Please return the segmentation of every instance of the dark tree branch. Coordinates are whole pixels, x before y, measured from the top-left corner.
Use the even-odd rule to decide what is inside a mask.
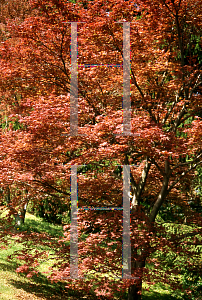
[[[198,155],[194,160],[188,162],[182,163],[179,164],[174,167],[173,167],[172,171],[176,169],[177,168],[182,167],[180,166],[185,166],[191,164],[192,164],[197,161],[201,156],[202,158],[202,152],[199,154]]]
[[[149,158],[149,162],[150,160],[157,168],[162,175],[164,175],[164,173],[162,169],[160,168],[158,164],[154,158]]]
[[[194,232],[182,234],[183,235],[173,237],[170,239],[168,240],[172,242],[173,241],[175,241],[183,239],[188,237],[192,237],[197,235],[201,233],[198,231],[194,231]]]
[[[43,182],[39,180],[33,180],[33,182],[35,182],[40,185],[41,185],[46,188],[49,188],[53,190],[62,194],[70,196],[68,195],[72,194],[70,192],[66,192],[57,188],[46,182]]]
[[[166,160],[165,163],[165,170],[162,187],[157,199],[155,202],[151,212],[149,218],[150,223],[154,222],[160,208],[168,193],[168,186],[169,180],[171,173],[170,165],[168,160]]]
[[[199,162],[191,166],[190,167],[190,168],[182,173],[180,177],[173,182],[168,189],[168,194],[176,184],[187,174],[194,169],[200,164],[202,163],[202,161]]]

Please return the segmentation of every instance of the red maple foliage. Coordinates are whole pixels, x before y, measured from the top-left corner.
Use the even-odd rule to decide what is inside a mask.
[[[188,205],[188,193],[196,168],[201,162],[202,152],[201,85],[202,81],[201,66],[201,43],[202,1],[180,0],[162,1],[108,1],[98,0],[84,4],[79,2],[73,3],[61,0],[31,0],[33,14],[26,17],[20,24],[11,20],[6,24],[10,37],[0,44],[1,62],[0,89],[2,115],[6,113],[7,123],[1,130],[1,183],[4,190],[9,187],[13,192],[10,200],[11,215],[26,203],[29,197],[38,204],[47,193],[53,197],[62,197],[68,204],[70,200],[70,185],[71,165],[91,165],[86,171],[78,171],[78,192],[79,206],[112,206],[120,207],[122,203],[122,175],[113,171],[117,165],[131,165],[131,223],[132,275],[140,280],[122,280],[115,277],[121,277],[122,227],[122,212],[112,211],[96,213],[92,211],[79,212],[79,276],[88,275],[86,279],[77,280],[73,279],[67,280],[67,287],[89,291],[93,289],[96,295],[111,298],[114,292],[124,291],[129,287],[128,299],[141,299],[142,279],[151,283],[152,277],[146,263],[154,263],[156,268],[156,278],[165,282],[170,280],[169,274],[159,275],[158,262],[151,256],[156,250],[183,252],[185,257],[190,255],[190,248],[185,248],[182,242],[190,236],[197,236],[191,244],[198,244],[199,229],[187,234],[167,234],[164,226],[159,224],[157,216],[163,207],[172,205],[181,209],[189,224],[196,224],[201,228],[202,216]],[[122,65],[123,33],[122,22],[130,22],[131,75],[130,84],[131,112],[131,135],[127,136],[121,135],[123,128],[122,93],[123,85],[123,69],[114,65]],[[70,126],[71,26],[68,22],[78,22],[78,111],[79,121],[78,132],[83,135],[69,136]],[[69,241],[69,235],[65,233],[65,237],[56,243],[57,269],[49,276],[54,280],[59,280],[70,275],[69,258],[69,246],[64,242]],[[94,231],[90,233],[86,240],[82,240],[86,219],[93,225]],[[111,272],[115,278],[101,277],[104,272]],[[33,259],[29,259],[25,266],[35,267]],[[84,67],[85,64],[101,64],[104,66]],[[176,216],[176,222],[181,224],[184,220]],[[168,281],[175,288],[180,283]],[[94,271],[100,274],[95,283]],[[109,248],[103,247],[104,239]],[[65,232],[70,229],[67,225]]]

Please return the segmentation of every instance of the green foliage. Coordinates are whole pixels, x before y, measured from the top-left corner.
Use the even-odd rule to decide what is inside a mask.
[[[192,293],[190,294],[184,294],[184,300],[198,300],[202,299],[202,278],[201,273],[200,275],[196,269],[196,271],[192,270],[193,271],[186,269],[184,272],[182,282],[183,280],[183,286],[185,290],[188,288],[192,290]]]
[[[8,128],[11,123],[11,125],[13,130],[17,130],[21,129],[23,130],[25,126],[22,124],[18,122],[20,121],[16,120],[12,121],[11,119],[10,121],[6,115],[1,121],[0,127],[3,129]]]
[[[34,213],[35,215],[44,219],[48,222],[50,222],[56,224],[66,224],[68,223],[70,219],[70,215],[69,206],[62,200],[59,198],[47,197],[43,199],[41,203],[34,206],[33,203],[30,204],[29,211]]]
[[[202,64],[202,54],[201,41],[201,37],[202,36],[198,35],[191,34],[190,38],[190,42],[187,45],[187,47],[185,51],[185,61],[188,65],[190,59],[194,59],[194,62],[196,62],[200,64]]]
[[[175,295],[174,297],[172,294],[172,292],[169,286],[161,283],[155,283],[154,285],[150,286],[150,289],[147,284],[143,284],[143,289],[144,287],[142,300],[176,300],[178,299],[182,300],[182,298]]]
[[[163,250],[159,250],[155,251],[152,255],[152,259],[156,260],[160,265],[159,276],[165,276],[166,280],[165,281],[170,285],[169,290],[173,290],[172,294],[176,299],[191,300],[197,300],[201,299],[202,293],[202,282],[201,271],[202,267],[201,260],[202,250],[201,243],[202,239],[199,234],[194,237],[188,237],[182,241],[181,245],[175,244],[175,235],[187,233],[193,231],[193,226],[182,225],[173,223],[164,223],[162,219],[159,218],[159,222],[163,225],[166,230],[166,237],[173,237],[173,243],[171,247],[166,246]],[[155,271],[155,265],[151,264],[149,268],[151,272]],[[172,287],[173,283],[178,286],[179,286],[179,290]],[[187,253],[186,255],[182,254],[185,249]],[[172,269],[175,272],[171,272]],[[192,293],[189,293],[191,289]],[[156,279],[153,280],[156,282]]]

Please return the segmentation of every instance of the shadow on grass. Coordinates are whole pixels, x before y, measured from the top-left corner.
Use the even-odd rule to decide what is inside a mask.
[[[10,262],[4,263],[0,262],[0,271],[4,271],[15,272],[16,267],[17,269],[17,264],[15,263],[8,263]]]
[[[149,294],[142,296],[142,300],[155,300],[153,299],[158,300],[176,300],[178,299],[170,295],[166,294],[164,294],[156,292],[149,292]]]
[[[68,289],[69,290],[66,289],[64,284],[62,283],[52,283],[46,279],[42,274],[41,276],[32,278],[32,282],[24,282],[22,283],[16,280],[13,280],[9,282],[14,286],[19,289],[22,289],[27,292],[35,295],[39,297],[42,297],[48,300],[62,300],[60,299],[69,300],[78,300],[87,299],[92,300],[96,299],[93,296],[89,295],[83,295],[76,291]]]
[[[81,299],[95,299],[89,295],[85,297],[76,291],[68,289],[68,291],[65,287],[65,283],[51,283],[44,275],[40,274],[38,276],[34,276],[30,279],[27,279],[25,274],[19,274],[15,273],[16,267],[17,269],[17,264],[13,262],[3,263],[1,261],[0,266],[0,271],[8,271],[17,275],[19,279],[8,278],[8,283],[18,289],[24,290],[25,292],[30,293],[48,300],[52,299],[53,300],[59,300],[64,299],[64,300],[68,299],[68,300],[72,299],[72,300],[76,299],[80,300]]]
[[[46,277],[42,275],[38,277],[34,276],[32,278],[29,282],[23,282],[15,280],[11,280],[10,282],[15,288],[22,289],[26,292],[33,294],[39,297],[42,297],[48,300],[51,299],[55,300],[64,299],[80,299],[79,295],[73,292],[71,294],[69,291],[67,292],[62,284],[52,284],[45,278]],[[73,294],[74,298],[70,298]],[[26,276],[25,274],[24,277]]]

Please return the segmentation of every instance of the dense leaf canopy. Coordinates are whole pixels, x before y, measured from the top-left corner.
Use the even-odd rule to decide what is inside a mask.
[[[201,215],[194,207],[194,201],[198,202],[195,189],[194,178],[201,162],[202,152],[201,86],[202,80],[201,70],[202,62],[201,41],[202,7],[201,1],[184,0],[109,1],[99,0],[83,3],[79,1],[74,3],[63,0],[31,0],[28,7],[22,7],[18,17],[18,22],[4,10],[4,14],[8,14],[2,27],[0,55],[1,72],[0,77],[0,89],[2,121],[0,142],[1,169],[0,180],[4,196],[9,186],[12,196],[10,201],[11,214],[30,199],[37,205],[48,195],[54,199],[59,198],[70,205],[70,178],[72,165],[86,165],[82,168],[78,168],[78,198],[79,206],[97,206],[118,207],[122,206],[123,179],[122,169],[117,165],[131,165],[131,222],[132,274],[141,279],[135,284],[141,286],[142,275],[149,283],[151,274],[145,267],[145,262],[152,262],[152,253],[158,250],[165,251],[176,249],[186,257],[194,250],[190,247],[184,248],[182,241],[187,235],[167,233],[165,227],[158,220],[168,221],[173,219],[180,224],[185,221],[194,228],[190,234],[195,237],[192,243],[197,245],[202,221]],[[85,280],[69,280],[66,286],[74,286],[78,289],[90,289],[94,283],[92,276],[96,264],[98,273],[104,272],[100,265],[105,257],[106,270],[117,276],[121,276],[122,212],[118,211],[99,212],[87,211],[78,214],[81,234],[85,229],[85,221],[90,219],[95,228],[86,240],[79,240],[79,270],[81,276],[89,271],[89,277]],[[70,136],[71,28],[71,22],[78,22],[78,136]],[[130,22],[130,63],[131,135],[123,135],[123,111],[122,106],[123,84],[123,36],[123,22]],[[133,296],[139,291],[134,289],[133,280],[114,280],[105,277],[97,281],[95,291],[97,296],[103,295],[111,297],[113,291],[129,289]],[[57,264],[58,268],[51,275],[56,281],[69,274],[69,248],[59,240],[57,249],[59,260]],[[103,248],[101,242],[105,238],[110,248]],[[161,279],[168,280],[170,274],[164,274]],[[179,287],[178,281],[173,281],[173,287]],[[69,235],[65,234],[65,241],[69,240]],[[159,277],[158,268],[155,275]]]

